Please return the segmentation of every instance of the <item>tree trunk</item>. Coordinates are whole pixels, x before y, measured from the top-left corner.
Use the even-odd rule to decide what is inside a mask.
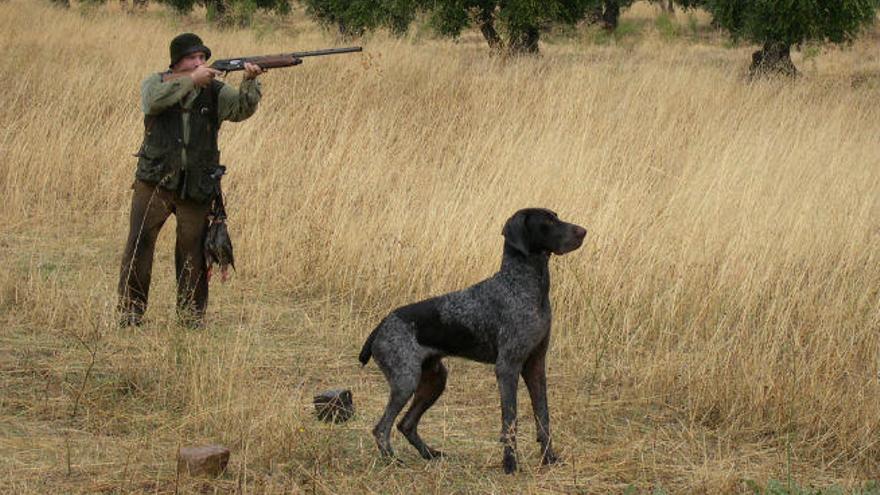
[[[675,8],[673,0],[666,0],[664,9],[668,14],[675,15]]]
[[[481,9],[477,15],[476,20],[482,34],[486,40],[491,50],[497,51],[503,48],[503,43],[494,26],[494,11],[487,9]]]
[[[209,18],[208,20],[223,24],[228,10],[227,5],[225,0],[207,0],[205,4],[208,10],[207,14]]]
[[[602,18],[603,28],[607,31],[615,31],[618,25],[620,14],[620,6],[616,0],[604,0],[604,10],[602,14]]]
[[[752,63],[749,69],[750,76],[755,77],[767,75],[781,75],[791,77],[797,76],[798,72],[791,59],[790,54],[790,45],[782,42],[766,42],[761,50],[755,51],[752,56]]]
[[[601,22],[602,18],[603,11],[603,7],[601,3],[600,3],[588,8],[585,15],[585,19],[587,23],[591,25]]]
[[[519,31],[510,33],[509,48],[509,52],[514,55],[523,54],[536,54],[539,50],[538,44],[539,38],[539,32],[536,26],[528,26]]]
[[[130,12],[139,11],[144,11],[146,8],[148,0],[132,0],[132,3]],[[128,0],[119,0],[119,4],[123,11],[128,11]]]
[[[350,41],[362,37],[365,33],[365,29],[362,27],[353,28],[348,25],[342,18],[337,19],[336,23],[340,39],[344,41]]]

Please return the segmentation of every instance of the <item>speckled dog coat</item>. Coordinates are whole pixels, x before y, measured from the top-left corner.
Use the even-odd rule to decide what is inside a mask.
[[[548,262],[551,253],[560,255],[580,248],[587,231],[579,226],[561,221],[551,210],[533,208],[517,211],[506,223],[502,232],[505,239],[501,268],[495,275],[471,287],[402,307],[391,312],[367,338],[359,357],[364,365],[373,357],[389,383],[390,397],[385,412],[373,430],[380,453],[393,458],[390,436],[391,425],[410,398],[414,397],[410,407],[397,427],[426,460],[443,454],[427,446],[416,431],[421,417],[445,390],[447,371],[441,360],[448,354],[494,365],[501,396],[502,414],[503,469],[509,473],[516,470],[516,448],[515,443],[518,376],[522,375],[528,389],[536,419],[537,437],[542,449],[542,463],[549,464],[558,460],[552,450],[547,402],[545,357],[550,337],[551,315]]]

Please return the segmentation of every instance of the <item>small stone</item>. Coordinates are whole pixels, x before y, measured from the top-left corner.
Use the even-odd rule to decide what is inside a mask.
[[[334,389],[320,393],[314,397],[314,403],[318,419],[327,422],[341,423],[350,419],[354,413],[354,408],[352,394],[350,390],[344,389]]]
[[[204,475],[216,477],[224,472],[227,466],[230,456],[230,449],[219,445],[206,445],[204,446],[181,447],[179,452],[178,459],[178,472],[186,473],[192,476]]]

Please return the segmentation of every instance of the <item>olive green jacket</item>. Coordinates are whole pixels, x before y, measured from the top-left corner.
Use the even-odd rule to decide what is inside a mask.
[[[219,165],[219,151],[217,147],[217,137],[221,123],[226,120],[235,122],[247,119],[255,112],[261,97],[260,86],[258,80],[244,80],[238,90],[217,80],[205,88],[197,88],[189,77],[183,77],[163,82],[163,73],[149,75],[142,83],[142,107],[145,117],[144,141],[137,155],[139,159],[136,175],[138,179],[176,192],[183,198],[203,202],[211,199],[218,179],[210,177]]]
[[[141,87],[142,110],[145,115],[155,115],[178,103],[184,108],[189,109],[201,89],[195,86],[189,77],[181,77],[166,82],[162,81],[163,73],[153,73],[142,82]],[[242,81],[238,90],[224,83],[219,94],[219,117],[221,121],[239,122],[248,118],[255,112],[261,97],[261,89],[260,82],[256,79]]]

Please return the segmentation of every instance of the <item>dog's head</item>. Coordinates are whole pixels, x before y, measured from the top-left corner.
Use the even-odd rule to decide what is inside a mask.
[[[526,208],[518,211],[507,220],[502,231],[506,244],[526,256],[534,254],[549,253],[560,255],[570,252],[579,248],[582,244],[587,232],[583,227],[560,220],[555,212],[547,209],[537,208]]]

